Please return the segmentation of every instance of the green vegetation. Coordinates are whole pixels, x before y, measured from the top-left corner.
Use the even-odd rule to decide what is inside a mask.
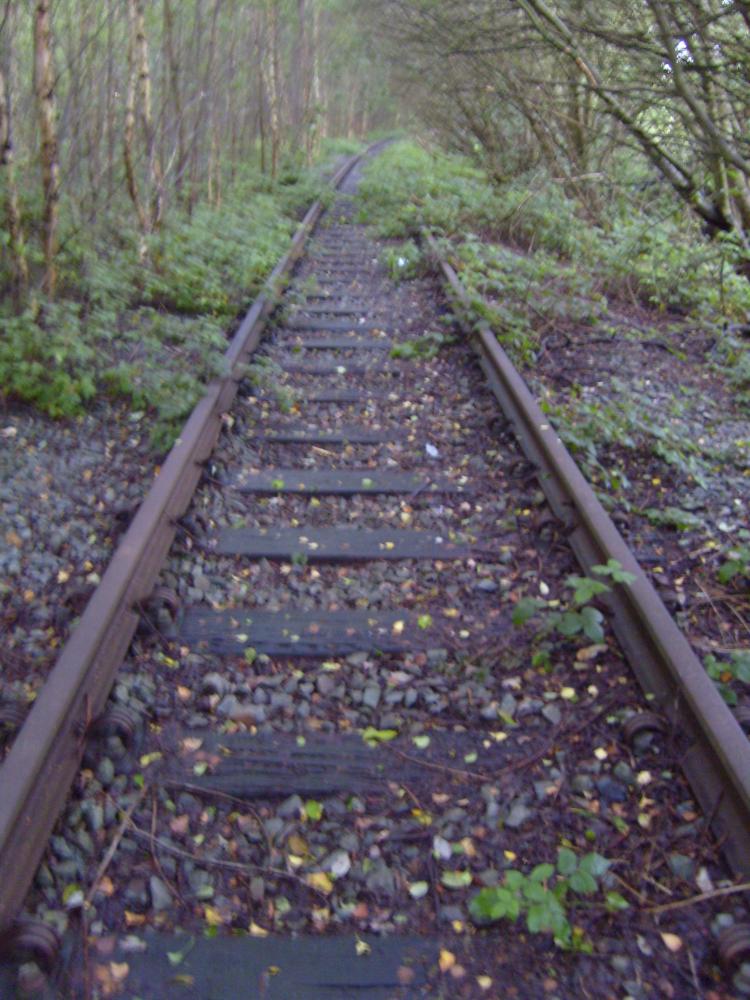
[[[468,309],[457,306],[470,325],[486,320],[517,364],[532,371],[549,336],[562,336],[566,330],[589,331],[598,338],[659,339],[658,331],[628,318],[633,309],[645,307],[707,332],[716,345],[705,363],[721,367],[739,403],[750,401],[750,354],[745,340],[733,332],[750,314],[750,282],[739,274],[744,258],[735,240],[704,238],[696,221],[679,213],[675,195],[662,189],[646,208],[635,210],[631,198],[615,193],[605,214],[592,221],[588,206],[538,169],[494,182],[467,159],[403,142],[395,144],[369,165],[360,192],[361,218],[375,225],[382,236],[409,241],[394,248],[393,258],[404,258],[400,247],[414,245],[424,227],[438,235],[442,253],[451,261],[471,299]],[[574,383],[562,402],[544,396],[541,404],[594,483],[608,494],[619,494],[619,502],[628,507],[627,452],[654,459],[699,485],[717,456],[691,429],[691,389],[668,400],[633,393],[632,387],[615,376],[596,394]]]
[[[520,599],[514,607],[512,617],[513,624],[519,626],[524,624],[537,614],[543,612],[542,633],[556,632],[566,640],[581,634],[593,642],[598,643],[604,639],[603,616],[600,610],[591,604],[594,599],[611,591],[610,586],[599,579],[570,575],[565,582],[566,588],[573,592],[561,608],[559,600],[548,601],[541,598],[527,597]],[[613,559],[605,565],[592,566],[592,570],[597,576],[610,578],[613,583],[628,584],[633,582],[634,576],[626,571]]]
[[[599,891],[611,865],[607,859],[593,852],[579,858],[569,847],[559,847],[556,865],[545,863],[537,865],[528,875],[513,869],[506,871],[501,885],[483,888],[472,897],[469,903],[469,911],[474,921],[481,925],[507,920],[514,922],[522,915],[525,919],[527,929],[532,933],[552,933],[555,944],[563,949],[590,953],[593,949],[580,928],[571,924],[571,896],[590,897]],[[629,905],[617,891],[606,891],[605,906],[611,913],[626,909]]]
[[[708,675],[714,680],[719,691],[727,704],[733,707],[738,704],[737,682],[746,685],[750,685],[750,650],[733,650],[723,662],[711,653],[705,658],[704,663]]]
[[[0,379],[5,397],[18,399],[57,419],[76,416],[102,396],[125,401],[149,419],[154,449],[167,450],[209,380],[224,371],[222,357],[231,320],[256,293],[285,249],[298,218],[324,188],[317,172],[289,168],[276,184],[250,169],[239,176],[218,207],[201,203],[192,213],[174,211],[161,228],[142,241],[137,230],[117,225],[114,216],[101,224],[92,236],[86,238],[72,227],[59,255],[60,283],[57,302],[38,298],[17,315],[6,301],[0,313],[6,334],[0,343]]]

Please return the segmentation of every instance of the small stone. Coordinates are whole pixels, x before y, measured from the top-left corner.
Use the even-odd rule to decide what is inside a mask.
[[[552,725],[559,725],[562,718],[562,713],[559,707],[554,704],[547,704],[542,708],[541,713],[544,718]]]
[[[596,786],[602,798],[609,803],[621,803],[626,801],[628,797],[628,792],[626,787],[621,783],[606,775],[596,781]]]
[[[216,708],[217,714],[222,716],[231,717],[233,713],[242,707],[237,697],[233,694],[228,694],[222,698]]]
[[[152,906],[154,910],[159,911],[170,909],[173,903],[171,894],[167,886],[161,879],[156,876],[150,876],[149,885]]]
[[[113,761],[108,757],[103,757],[96,769],[96,775],[103,788],[108,788],[112,783],[115,776],[115,767]]]
[[[329,674],[321,674],[316,681],[316,686],[319,693],[324,696],[329,696],[334,690],[336,686],[336,679]]]
[[[495,593],[498,589],[498,584],[493,580],[488,578],[480,579],[475,586],[477,590],[488,593]]]
[[[375,685],[371,685],[365,688],[363,696],[363,704],[373,710],[377,708],[381,698],[381,690],[379,686]]]
[[[205,675],[201,688],[202,693],[212,693],[223,697],[230,689],[230,685],[226,678],[216,672],[212,672]]]
[[[277,809],[277,815],[284,819],[299,818],[303,808],[303,801],[299,795],[294,794],[282,802]]]
[[[529,819],[534,815],[532,810],[527,807],[523,802],[515,802],[512,807],[509,814],[505,821],[505,825],[513,829],[519,828]]]
[[[575,774],[571,781],[571,786],[574,791],[578,793],[586,793],[594,791],[594,784],[593,780],[589,775],[583,774]]]
[[[426,654],[427,660],[427,665],[430,667],[436,667],[444,664],[448,659],[448,650],[443,648],[429,649]]]
[[[624,783],[629,785],[635,783],[635,778],[632,770],[628,764],[624,761],[620,761],[613,767],[613,772],[614,776]]]
[[[371,892],[388,896],[392,896],[395,890],[395,878],[393,873],[389,867],[379,858],[373,865],[372,870],[366,875],[365,882],[367,887]]]
[[[682,854],[676,853],[669,855],[668,861],[669,867],[674,875],[688,882],[692,882],[695,871],[695,863],[692,858]]]

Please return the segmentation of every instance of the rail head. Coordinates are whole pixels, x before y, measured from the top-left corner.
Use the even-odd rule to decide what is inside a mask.
[[[746,879],[750,873],[750,741],[716,689],[693,650],[555,430],[551,426],[487,322],[482,320],[470,333],[495,396],[515,428],[523,450],[537,470],[539,483],[555,513],[570,526],[570,542],[584,572],[590,572],[592,567],[613,558],[634,577],[632,584],[617,584],[606,598],[612,613],[612,625],[643,691],[656,697],[660,707],[675,728],[685,736],[689,745],[682,758],[683,769],[734,874]],[[427,232],[422,235],[454,298],[465,309],[471,300],[453,268],[444,258],[433,235]]]

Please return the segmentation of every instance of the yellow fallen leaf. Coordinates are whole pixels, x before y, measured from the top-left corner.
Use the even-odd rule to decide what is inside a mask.
[[[300,867],[304,864],[304,858],[298,855],[290,854],[286,857],[291,867],[296,869]]]
[[[287,845],[291,853],[303,856],[307,854],[309,849],[307,841],[303,837],[296,833],[292,833],[287,840]]]
[[[451,607],[443,610],[444,617],[451,619],[455,619],[459,617],[460,613],[458,609]]]
[[[586,662],[594,658],[601,653],[606,652],[608,646],[600,644],[595,644],[578,650],[576,654],[576,660],[580,662]]]
[[[510,850],[504,850],[503,854],[504,854],[505,859],[512,862],[517,859],[517,854]]]
[[[662,932],[661,937],[665,945],[670,952],[675,953],[681,949],[683,945],[682,939],[678,935],[667,932]]]
[[[98,885],[98,891],[106,897],[111,897],[115,891],[114,883],[110,877],[105,875],[103,876]]]
[[[477,852],[473,842],[470,837],[465,837],[460,842],[462,848],[465,855],[470,858],[476,858]]]
[[[330,877],[324,872],[315,872],[307,875],[305,879],[306,883],[312,888],[329,895],[333,888],[333,883]]]
[[[456,963],[456,958],[453,953],[446,949],[441,949],[439,957],[439,967],[441,972],[444,973],[448,972]]]
[[[202,746],[203,740],[199,738],[191,737],[193,738],[186,738],[182,740],[181,745],[185,752],[193,752],[198,750]]]
[[[127,962],[120,963],[112,962],[109,967],[113,978],[115,981],[120,982],[124,980],[129,973],[129,966]]]
[[[129,927],[140,926],[146,923],[146,919],[145,915],[132,912],[126,910],[124,915],[126,924]]]
[[[264,938],[269,935],[269,931],[254,922],[251,922],[248,928],[248,931],[251,936],[259,938]]]
[[[210,926],[221,926],[224,922],[223,914],[215,907],[208,905],[204,905],[204,915],[206,922]]]
[[[492,978],[486,975],[481,975],[477,977],[477,982],[480,988],[485,992],[492,988],[493,982]]]
[[[400,635],[403,633],[405,625],[404,621],[400,620],[394,622],[392,626],[392,633],[395,635]]]
[[[362,938],[357,937],[356,940],[355,949],[357,956],[362,957],[370,954],[372,950],[371,946],[366,942],[361,939]]]

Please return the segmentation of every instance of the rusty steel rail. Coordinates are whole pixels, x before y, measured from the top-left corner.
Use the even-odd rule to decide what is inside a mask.
[[[548,421],[486,321],[482,321],[471,331],[480,362],[495,395],[514,428],[527,458],[535,466],[539,482],[555,515],[569,527],[569,541],[584,572],[613,558],[635,578],[630,585],[616,585],[604,598],[610,608],[613,627],[643,691],[654,696],[675,730],[685,735],[690,743],[680,763],[734,874],[746,879],[750,873],[750,742],[724,701],[575,462]],[[432,236],[427,232],[424,239],[448,284],[452,297],[465,309],[471,300]]]
[[[80,764],[90,724],[102,711],[139,619],[136,608],[149,596],[176,531],[177,520],[187,508],[221,429],[221,417],[234,399],[241,379],[242,365],[256,347],[265,324],[276,303],[278,293],[324,209],[318,200],[302,220],[286,254],[277,264],[235,334],[225,355],[229,375],[212,383],[194,409],[127,532],[113,556],[78,625],[64,647],[0,769],[0,937],[10,930],[20,909]],[[339,187],[363,154],[349,158],[330,179],[332,187]]]

